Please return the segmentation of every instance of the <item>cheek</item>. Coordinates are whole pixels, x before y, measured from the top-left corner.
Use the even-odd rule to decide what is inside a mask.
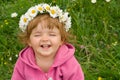
[[[61,46],[63,43],[64,42],[60,39],[61,40],[54,40],[54,44],[58,45],[56,46]]]
[[[38,44],[38,40],[32,37],[31,36],[28,42],[29,46],[33,46],[37,44]]]

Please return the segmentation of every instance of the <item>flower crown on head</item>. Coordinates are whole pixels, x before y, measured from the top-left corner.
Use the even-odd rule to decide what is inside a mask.
[[[37,5],[36,5],[30,8],[29,8],[27,12],[21,16],[19,23],[19,25],[20,29],[24,32],[27,26],[32,19],[34,19],[34,17],[35,17],[40,13],[41,14],[45,13],[49,13],[52,18],[58,18],[59,20],[59,22],[63,23],[65,26],[66,31],[70,30],[68,29],[71,28],[71,17],[70,17],[68,12],[64,12],[56,5],[57,6],[52,6],[48,4],[44,3],[42,3]]]

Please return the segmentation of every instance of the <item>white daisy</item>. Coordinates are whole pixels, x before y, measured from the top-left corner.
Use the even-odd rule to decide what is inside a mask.
[[[9,57],[9,60],[12,61],[12,57]]]
[[[36,8],[37,7],[31,7],[28,11],[27,13],[32,17],[35,17],[36,16],[38,12]]]
[[[58,16],[57,11],[58,8],[54,6],[50,8],[50,16],[54,18],[56,18]]]
[[[24,30],[28,24],[31,19],[30,18],[28,15],[22,15],[20,19],[19,25],[20,29],[21,29]],[[22,28],[23,28],[24,29],[22,29]]]
[[[71,28],[71,17],[68,17],[65,23],[66,32],[67,30],[68,32],[69,28]]]
[[[46,4],[43,5],[43,6],[45,10],[49,12],[50,10],[50,5]]]
[[[96,0],[91,0],[92,3],[96,3]]]
[[[17,17],[19,15],[15,12],[11,14],[12,19],[13,17]]]
[[[31,20],[29,16],[27,15],[22,15],[21,17],[20,24],[23,25],[27,25],[30,20]]]
[[[60,15],[60,22],[65,22],[67,20],[68,16],[68,12],[64,13],[61,17]]]
[[[106,2],[110,2],[112,0],[106,0]]]
[[[24,32],[26,28],[26,26],[24,25],[19,25],[19,28]]]
[[[18,57],[18,54],[16,54],[15,57]]]
[[[43,13],[44,9],[43,4],[40,4],[36,6],[36,9],[41,13]]]

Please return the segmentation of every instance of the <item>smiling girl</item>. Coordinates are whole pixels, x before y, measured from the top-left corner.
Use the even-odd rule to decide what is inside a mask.
[[[11,80],[84,80],[84,75],[80,65],[74,56],[75,49],[72,45],[67,42],[68,31],[71,26],[71,17],[68,16],[68,12],[64,12],[57,6],[51,6],[47,4],[43,3],[32,7],[23,15],[21,17],[19,25],[20,25],[20,29],[23,31],[20,37],[22,42],[27,45],[24,49],[20,52],[19,57],[15,65],[13,73]]]

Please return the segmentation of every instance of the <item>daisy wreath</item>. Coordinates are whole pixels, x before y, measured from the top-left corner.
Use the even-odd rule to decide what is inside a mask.
[[[52,6],[48,4],[44,3],[42,3],[37,5],[36,5],[28,9],[28,11],[20,17],[19,26],[20,29],[24,32],[29,22],[33,19],[35,18],[33,17],[35,17],[39,14],[45,13],[49,13],[52,18],[58,18],[59,20],[59,22],[63,23],[65,26],[66,31],[70,30],[68,29],[71,28],[71,17],[70,17],[68,12],[63,12],[63,10],[62,10],[56,5],[57,6]]]

